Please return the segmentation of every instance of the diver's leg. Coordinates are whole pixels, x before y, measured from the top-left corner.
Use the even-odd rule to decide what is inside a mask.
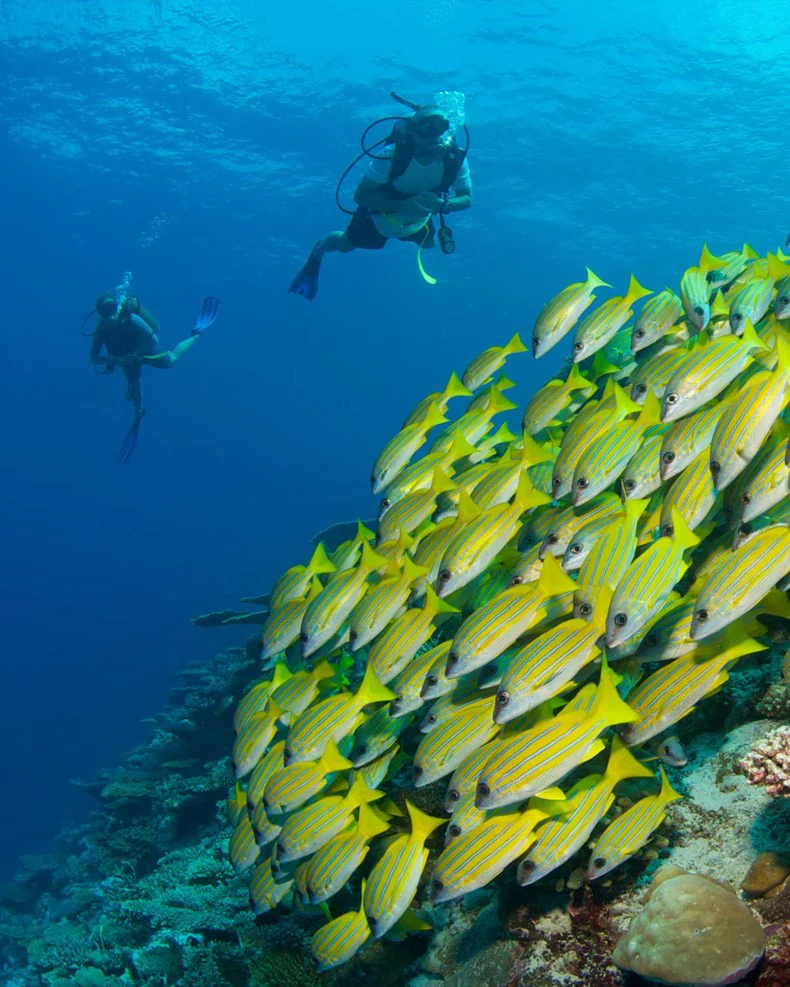
[[[140,366],[136,361],[133,365],[124,367],[124,371],[127,381],[126,399],[132,402],[136,419],[142,416],[143,410],[143,405]]]
[[[199,335],[193,335],[178,343],[170,353],[171,357],[171,362],[169,365],[171,366],[182,356],[189,351],[198,339]]]
[[[350,242],[346,235],[346,232],[341,230],[330,233],[316,244],[313,249],[311,256],[317,256],[319,260],[323,258],[324,254],[333,252],[348,253],[356,249],[356,245]]]

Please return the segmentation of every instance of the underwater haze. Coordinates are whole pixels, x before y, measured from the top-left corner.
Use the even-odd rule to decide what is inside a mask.
[[[279,571],[309,555],[311,535],[335,521],[375,513],[367,481],[375,456],[412,406],[483,348],[530,327],[542,304],[588,266],[621,291],[633,270],[651,290],[676,282],[705,239],[714,253],[748,240],[761,254],[784,242],[788,223],[785,106],[790,74],[786,53],[790,11],[782,0],[664,2],[659,8],[620,0],[493,2],[430,0],[224,2],[1,0],[0,22],[2,66],[0,158],[4,386],[0,392],[3,536],[0,726],[3,789],[12,807],[0,821],[1,876],[11,875],[18,853],[46,851],[63,821],[87,813],[90,801],[69,782],[112,764],[145,734],[139,721],[159,710],[179,669],[234,642],[235,631],[194,629],[191,615],[236,605],[240,595],[266,592]],[[359,150],[359,136],[369,121],[398,112],[391,89],[419,102],[444,89],[465,92],[475,206],[452,220],[459,249],[452,257],[424,254],[434,285],[422,281],[410,243],[324,260],[319,297],[310,304],[286,291],[316,238],[344,224],[334,204],[335,181]],[[133,290],[160,320],[167,347],[187,335],[205,294],[221,298],[220,317],[175,371],[144,375],[147,411],[137,452],[125,466],[116,457],[131,416],[121,375],[95,376],[79,323],[100,295],[130,271]],[[557,351],[539,364],[524,356],[519,403],[560,366]],[[343,189],[349,203],[358,168]]]

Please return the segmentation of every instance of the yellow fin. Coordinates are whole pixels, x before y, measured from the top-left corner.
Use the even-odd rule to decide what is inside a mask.
[[[367,541],[363,541],[362,546],[362,554],[358,568],[372,572],[389,566],[389,560],[375,553]]]
[[[361,774],[357,773],[349,791],[344,800],[345,806],[350,813],[357,807],[384,797],[385,793],[382,791],[371,789],[367,786]]]
[[[406,800],[406,805],[411,821],[412,836],[414,840],[422,844],[434,830],[446,823],[447,819],[432,817],[421,811],[408,800]]]
[[[438,614],[443,613],[450,614],[459,612],[458,608],[451,605],[444,600],[439,598],[430,586],[426,586],[426,598],[423,607],[426,613]]]
[[[336,568],[335,564],[330,560],[326,552],[323,542],[319,542],[314,551],[307,568],[314,574],[335,572]]]
[[[604,655],[602,659],[601,675],[594,702],[590,712],[608,726],[631,722],[639,719],[639,715],[619,697],[612,672]]]
[[[336,743],[334,740],[330,739],[323,754],[320,759],[320,766],[324,774],[328,774],[349,769],[353,766],[352,762],[341,755]]]
[[[472,393],[469,389],[465,387],[455,371],[453,371],[442,393],[442,400],[447,401],[455,397],[470,397]]]
[[[762,351],[767,352],[769,348],[757,334],[751,321],[748,317],[744,319],[744,327],[741,337],[742,341],[747,347],[750,350],[756,349]]]
[[[543,560],[537,583],[538,591],[544,599],[551,596],[557,596],[575,591],[577,584],[562,570],[558,561],[551,553],[547,553]]]
[[[357,832],[366,840],[371,840],[376,836],[386,832],[390,827],[389,822],[385,819],[367,803],[363,803],[359,808],[357,828]]]
[[[613,787],[618,782],[623,779],[640,777],[651,778],[655,777],[653,772],[637,760],[619,735],[615,735],[612,741],[609,759],[606,768],[605,775]]]
[[[551,498],[537,490],[533,485],[526,470],[520,473],[518,480],[517,490],[512,502],[513,506],[520,509],[520,512],[525,512],[535,507],[550,503]]]
[[[630,277],[628,290],[624,298],[629,304],[641,298],[653,293],[652,290],[644,288],[636,279],[633,274]]]
[[[677,509],[673,508],[671,512],[671,516],[673,527],[672,541],[676,544],[684,549],[691,548],[699,544],[700,540],[688,526],[683,516]]]
[[[502,349],[502,355],[506,357],[512,354],[520,352],[526,352],[527,348],[521,340],[518,331],[511,338],[507,344]]]
[[[565,793],[558,787],[554,786],[541,791],[534,797],[546,801],[553,802],[566,800]]]
[[[434,470],[431,485],[431,491],[437,496],[443,492],[456,489],[456,485],[453,481],[440,466],[436,466]]]
[[[683,796],[672,788],[669,782],[663,766],[660,766],[661,788],[658,797],[658,801],[662,806],[667,804],[672,801],[683,798]]]
[[[362,706],[375,702],[379,702],[390,701],[396,697],[392,691],[380,683],[373,669],[372,665],[367,665],[364,676],[355,697],[356,705]]]
[[[588,266],[586,269],[587,278],[585,284],[591,291],[598,287],[611,287],[611,285],[598,277],[593,272]]]

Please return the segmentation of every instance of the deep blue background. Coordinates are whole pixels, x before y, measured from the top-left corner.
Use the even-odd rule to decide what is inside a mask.
[[[10,873],[17,853],[46,849],[63,820],[80,816],[88,802],[67,782],[109,765],[144,735],[138,721],[160,708],[178,668],[239,641],[237,632],[194,630],[189,616],[267,589],[282,567],[306,559],[314,530],[373,510],[366,482],[376,453],[415,402],[483,348],[529,328],[544,301],[590,266],[622,293],[631,272],[656,291],[697,260],[704,238],[717,253],[749,241],[760,251],[783,244],[787,230],[784,107],[788,13],[782,2],[665,4],[660,15],[623,0],[512,4],[350,0],[339,14],[318,3],[207,3],[19,2],[0,7],[0,57],[11,83],[0,95],[0,159],[2,288],[0,422],[1,603],[0,770],[11,810],[0,821],[0,873]],[[367,121],[394,110],[386,94],[393,87],[420,101],[440,87],[466,91],[475,199],[473,212],[454,219],[459,250],[452,259],[429,253],[425,266],[440,279],[433,288],[419,280],[412,247],[326,259],[319,298],[310,306],[284,289],[317,236],[340,225],[331,192]],[[95,377],[78,324],[100,292],[118,283],[127,269],[170,346],[188,332],[204,293],[221,297],[221,318],[175,371],[146,374],[147,407],[139,449],[127,467],[115,459],[130,417],[120,376]],[[564,359],[567,344],[538,364],[523,354],[507,365],[522,401]],[[166,218],[160,236],[143,245],[158,216]]]

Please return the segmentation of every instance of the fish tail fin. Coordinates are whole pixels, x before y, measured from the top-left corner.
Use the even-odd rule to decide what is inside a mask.
[[[497,376],[496,385],[500,391],[503,391],[511,388],[515,386],[515,382],[508,378],[503,371]]]
[[[492,384],[489,390],[489,400],[485,411],[492,417],[497,413],[515,409],[516,405],[503,394],[497,385]]]
[[[357,520],[357,531],[354,539],[358,544],[365,541],[369,542],[373,540],[375,536],[375,532],[365,526],[361,520]]]
[[[387,831],[390,827],[389,821],[380,814],[371,808],[367,803],[363,803],[359,808],[357,828],[358,833],[367,840],[371,840],[376,836],[382,834]]]
[[[661,787],[658,797],[658,801],[662,806],[668,804],[669,802],[683,798],[684,796],[674,790],[670,784],[662,764],[660,767]]]
[[[424,843],[430,834],[440,826],[448,821],[443,818],[433,817],[423,812],[415,806],[407,799],[406,804],[411,821],[411,826],[412,834],[419,842]]]
[[[349,812],[360,806],[384,797],[385,793],[379,790],[369,788],[365,782],[361,774],[357,773],[352,785],[344,799],[345,805]]]
[[[768,252],[767,259],[768,274],[769,278],[775,282],[790,274],[790,267],[785,263],[775,254]]]
[[[699,267],[706,272],[709,272],[723,266],[723,260],[713,255],[710,251],[706,242],[703,246],[700,258]]]
[[[647,430],[651,426],[659,424],[661,420],[661,409],[657,398],[652,388],[648,388],[642,408],[636,421],[637,425],[640,426],[643,432]]]
[[[655,778],[654,772],[637,760],[620,736],[615,735],[611,744],[610,754],[605,773],[612,786],[623,779],[640,777],[649,778]]]
[[[271,692],[275,691],[279,686],[283,684],[291,678],[292,674],[288,667],[287,663],[283,661],[279,661],[275,664],[271,684]]]
[[[744,326],[741,338],[743,342],[749,350],[758,349],[756,350],[767,351],[769,346],[758,336],[751,321],[748,317],[744,319]]]
[[[338,671],[337,666],[331,664],[328,660],[324,659],[312,668],[312,677],[318,681],[322,681],[325,679],[330,678]]]
[[[630,277],[628,290],[625,297],[630,303],[653,293],[652,290],[646,288],[639,284],[633,273]]]
[[[639,715],[619,697],[613,674],[604,655],[602,661],[601,675],[590,715],[594,715],[607,726],[611,726],[624,723],[633,722],[639,719]]]
[[[548,461],[552,455],[548,452],[527,433],[524,432],[521,439],[522,445],[521,454],[521,458],[524,463],[531,466],[543,462]],[[574,367],[578,366],[574,363]]]
[[[607,374],[614,374],[622,368],[608,360],[604,354],[603,350],[598,350],[593,354],[592,371],[592,375],[595,380]]]
[[[641,407],[638,403],[631,400],[620,385],[614,381],[612,391],[615,406],[614,408],[613,421],[619,421],[628,414],[637,413],[641,413]]]
[[[577,390],[586,390],[593,389],[594,385],[582,374],[578,364],[573,364],[565,383],[566,391],[571,392]]]
[[[777,372],[785,376],[790,376],[790,338],[785,331],[778,328],[775,335],[775,348],[777,359]]]
[[[311,581],[310,587],[306,598],[308,602],[313,600],[324,587],[317,575],[313,575]]]
[[[673,541],[684,549],[689,549],[699,544],[700,540],[698,536],[690,529],[682,514],[677,509],[673,508],[671,512],[671,516],[673,527]]]
[[[362,541],[362,552],[359,567],[371,572],[388,567],[389,560],[378,554],[372,549],[368,541]]]
[[[562,569],[555,556],[549,552],[544,557],[537,583],[538,591],[544,599],[550,597],[572,592],[576,589],[577,585]]]
[[[381,684],[374,671],[372,665],[368,665],[365,671],[364,677],[356,695],[357,705],[362,706],[375,702],[381,702],[390,701],[395,698],[395,694],[385,686]]]
[[[335,564],[330,560],[326,552],[323,542],[319,542],[314,552],[308,565],[308,569],[314,574],[329,573],[334,572],[336,568]]]
[[[742,253],[745,258],[749,260],[754,260],[759,256],[755,250],[748,243],[744,242],[742,249]]]
[[[408,555],[404,555],[402,562],[402,567],[401,571],[403,576],[407,579],[409,583],[413,583],[429,572],[427,567],[416,565]]]
[[[742,630],[737,625],[730,625],[724,636],[723,649],[718,655],[715,660],[719,662],[733,662],[743,656],[767,650],[768,646],[750,637],[743,637]]]
[[[519,507],[523,513],[535,507],[550,503],[551,498],[537,490],[532,483],[526,470],[520,472],[516,493],[513,500],[513,505]]]
[[[439,598],[435,592],[430,586],[426,586],[426,599],[424,605],[424,609],[434,614],[447,613],[445,614],[458,613],[459,609],[449,604],[444,600]]]
[[[439,466],[435,466],[433,473],[431,487],[432,492],[436,495],[446,491],[454,490],[456,485],[444,470]]]
[[[419,423],[420,430],[426,433],[436,426],[444,423],[448,420],[442,413],[436,401],[432,401],[422,419]]]
[[[458,502],[458,512],[457,516],[460,524],[467,524],[481,514],[481,510],[466,491],[461,489]]]
[[[588,266],[586,270],[587,277],[586,282],[586,286],[591,290],[600,287],[611,287],[611,285],[598,277]]]
[[[454,462],[467,456],[474,455],[477,451],[476,447],[469,442],[461,429],[458,428],[454,430],[452,442],[448,456],[451,457],[450,461]]]
[[[786,593],[774,588],[768,592],[761,602],[755,607],[755,611],[763,614],[790,619],[790,600]]]
[[[353,767],[352,762],[342,756],[335,741],[331,737],[320,760],[321,767],[325,774],[328,774],[345,770]]]
[[[591,628],[595,629],[603,633],[606,627],[606,622],[611,601],[615,589],[611,585],[603,584],[598,588],[593,611],[590,622]]]
[[[526,352],[527,348],[523,343],[518,332],[516,332],[502,349],[502,356],[508,356],[520,352]]]
[[[472,393],[462,382],[454,370],[453,371],[442,393],[443,400],[447,401],[452,398],[457,397],[470,397]]]

